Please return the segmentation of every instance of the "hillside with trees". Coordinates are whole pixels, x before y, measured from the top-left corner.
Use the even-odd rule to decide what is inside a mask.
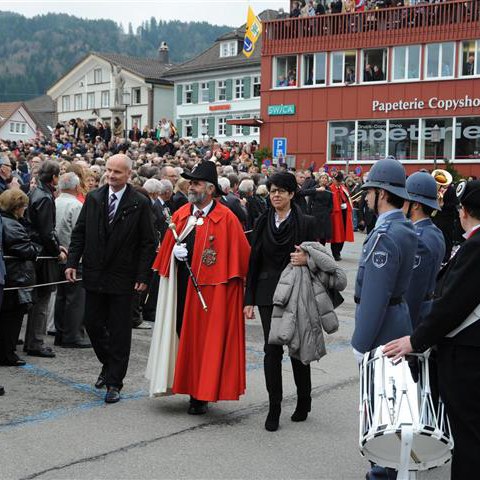
[[[161,21],[153,17],[134,30],[130,23],[126,33],[121,26],[110,20],[87,20],[64,14],[49,14],[28,18],[18,14],[9,12],[0,12],[0,93],[0,102],[23,100],[27,100],[44,93],[52,84],[90,51],[97,51],[144,57],[156,57],[158,47],[162,41],[166,41],[170,47],[170,63],[180,63],[189,59],[209,47],[220,36],[233,27],[211,25],[206,22]]]

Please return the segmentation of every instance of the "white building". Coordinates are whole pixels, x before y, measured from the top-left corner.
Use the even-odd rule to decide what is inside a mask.
[[[0,139],[4,140],[19,141],[27,141],[36,137],[38,127],[36,119],[33,115],[27,108],[23,102],[14,102],[10,103],[0,103]]]
[[[115,86],[113,76],[113,67],[120,67],[124,82],[122,103],[125,108],[124,114],[126,121],[124,128],[130,129],[136,122],[141,129],[145,126],[154,127],[162,117],[172,119],[174,114],[173,107],[174,97],[173,82],[164,78],[164,74],[173,66],[168,63],[168,48],[164,42],[159,50],[159,57],[154,59],[137,58],[113,53],[102,53],[92,52],[79,62],[54,84],[50,88],[47,93],[55,101],[58,121],[62,122],[76,117],[91,121],[100,120],[112,122],[112,113],[111,109],[114,105]]]
[[[246,142],[254,140],[259,141],[260,93],[260,65],[261,39],[257,44],[253,55],[247,59],[242,52],[245,29],[245,25],[219,37],[211,47],[196,57],[171,69],[165,74],[165,78],[172,80],[175,85],[175,123],[181,136],[196,139],[206,136],[217,138],[221,142],[229,140]],[[277,18],[279,12],[268,10],[259,15],[264,20]]]

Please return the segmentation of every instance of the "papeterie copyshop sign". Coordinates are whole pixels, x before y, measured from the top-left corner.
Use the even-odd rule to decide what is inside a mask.
[[[416,98],[412,100],[400,100],[393,102],[385,102],[378,100],[372,100],[372,111],[377,112],[385,112],[385,113],[397,111],[423,110],[428,109],[448,111],[455,111],[458,109],[465,108],[480,107],[480,97],[472,97],[466,95],[461,98],[450,98],[446,99],[437,97],[432,97],[427,100],[423,100]]]

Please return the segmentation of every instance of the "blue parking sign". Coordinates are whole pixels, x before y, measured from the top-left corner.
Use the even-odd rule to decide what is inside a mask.
[[[285,158],[287,154],[287,138],[277,137],[278,138],[273,138],[273,157],[277,159],[280,158]]]

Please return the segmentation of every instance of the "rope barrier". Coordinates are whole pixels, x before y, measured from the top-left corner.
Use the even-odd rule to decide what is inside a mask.
[[[36,257],[35,261],[40,260],[58,260],[58,257],[48,256],[38,256],[40,257]],[[7,259],[18,259],[21,257],[9,256],[6,256],[2,257],[6,260]]]
[[[3,292],[8,291],[18,290],[25,289],[30,289],[43,287],[57,285],[62,284],[71,283],[73,283],[67,280],[66,280],[64,281],[54,282],[42,284],[32,285],[33,286],[14,287],[4,288]],[[80,278],[74,282],[75,283],[77,283],[83,280]]]

